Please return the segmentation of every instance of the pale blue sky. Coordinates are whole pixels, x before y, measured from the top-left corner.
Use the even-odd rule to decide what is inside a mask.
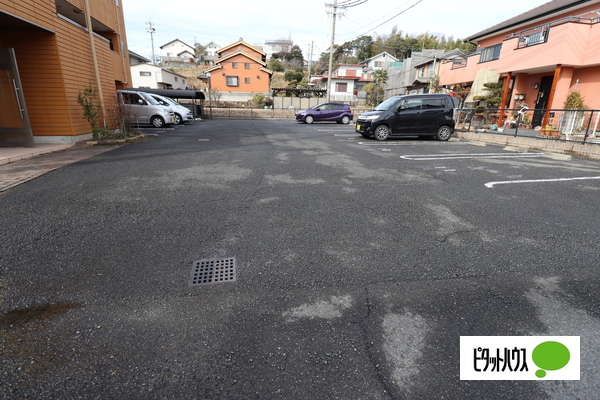
[[[250,2],[246,0],[229,0],[221,2],[197,0],[122,0],[124,9],[128,40],[130,50],[149,58],[152,51],[150,36],[146,28],[146,22],[151,21],[155,28],[154,40],[155,54],[160,55],[160,46],[177,38],[193,46],[195,41],[203,44],[214,41],[222,47],[242,38],[251,45],[261,45],[267,40],[290,38],[301,47],[304,57],[308,59],[309,45],[314,42],[314,58],[327,49],[331,40],[332,16],[327,12],[332,10],[321,0],[288,1],[276,0],[263,0],[259,2]],[[369,0],[362,4],[345,10],[336,23],[335,43],[340,44],[354,39],[363,34],[389,34],[394,26],[406,33],[440,33],[457,38],[466,37],[547,2],[546,0],[503,0],[500,7],[480,0],[416,0],[393,2],[386,0]]]

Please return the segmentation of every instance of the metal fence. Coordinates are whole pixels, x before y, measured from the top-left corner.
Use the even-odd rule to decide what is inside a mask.
[[[456,129],[461,130],[525,137],[600,144],[598,133],[600,122],[600,110],[537,109],[529,109],[525,107],[520,109],[460,109],[455,112]]]

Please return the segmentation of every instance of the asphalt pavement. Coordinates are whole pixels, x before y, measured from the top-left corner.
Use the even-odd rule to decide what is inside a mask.
[[[289,121],[207,120],[169,130],[147,130],[151,138],[78,159],[0,192],[0,398],[257,399],[594,399],[600,391],[600,331],[599,226],[597,221],[600,162],[577,158],[567,161],[546,159],[537,151],[514,153],[497,146],[461,141],[443,142],[413,138],[377,142],[355,135],[352,126],[326,123],[304,125]],[[460,336],[579,336],[581,340],[581,380],[460,380]],[[198,277],[209,270],[218,277]]]

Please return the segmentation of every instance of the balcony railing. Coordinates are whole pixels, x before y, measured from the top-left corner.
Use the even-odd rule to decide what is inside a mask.
[[[472,109],[461,109],[456,112],[455,118],[458,129],[516,136],[535,137],[539,138],[600,144],[600,110],[537,109],[486,109],[482,110]]]
[[[597,10],[576,16],[570,16],[525,30],[513,33],[506,36],[507,39],[518,38],[518,42],[517,49],[547,42],[550,31],[550,28],[567,23],[573,23],[593,25],[600,22],[600,10]]]

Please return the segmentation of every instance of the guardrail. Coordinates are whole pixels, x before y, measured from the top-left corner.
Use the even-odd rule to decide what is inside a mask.
[[[600,144],[600,110],[537,109],[529,109],[525,107],[520,109],[485,109],[481,110],[469,109],[457,109],[455,115],[456,129],[461,130],[525,137],[529,137],[586,143]]]

